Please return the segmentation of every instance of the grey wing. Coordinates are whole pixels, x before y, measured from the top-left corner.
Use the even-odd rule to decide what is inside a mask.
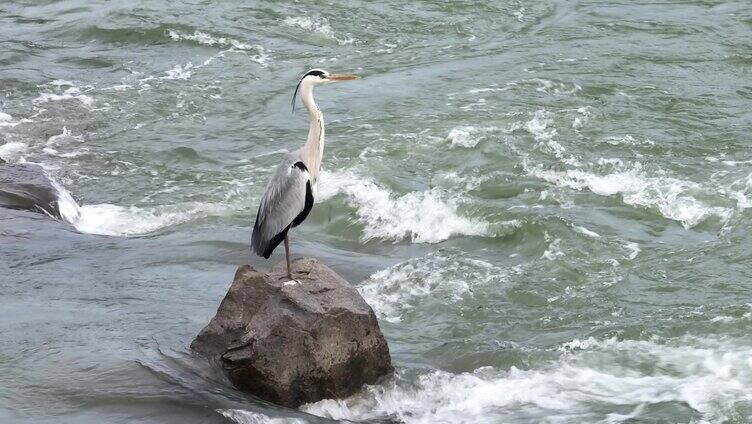
[[[312,206],[313,202],[310,185],[310,178],[307,168],[304,163],[295,156],[291,154],[286,156],[269,182],[260,203],[252,235],[252,250],[257,254],[266,258],[270,257],[272,252],[283,239],[291,226],[298,225],[305,217]]]

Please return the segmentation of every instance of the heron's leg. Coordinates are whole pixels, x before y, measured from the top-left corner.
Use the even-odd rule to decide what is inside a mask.
[[[291,263],[290,259],[289,244],[289,238],[288,234],[285,234],[284,242],[286,258],[287,270],[287,274],[288,278],[292,280]]]

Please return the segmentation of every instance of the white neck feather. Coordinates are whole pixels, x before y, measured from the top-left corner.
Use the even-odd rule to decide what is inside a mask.
[[[308,111],[309,117],[309,131],[307,141],[301,150],[313,182],[315,184],[319,173],[324,149],[324,137],[325,133],[323,113],[318,109],[313,97],[313,84],[304,80],[300,88],[300,94],[302,102]]]

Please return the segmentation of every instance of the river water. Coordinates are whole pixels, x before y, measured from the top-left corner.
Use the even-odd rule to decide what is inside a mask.
[[[0,158],[42,164],[63,190],[64,224],[31,213],[0,211],[0,423],[317,423],[337,420],[419,423],[752,423],[752,233],[752,106],[752,9],[747,1],[618,2],[614,1],[372,2],[43,1],[2,2],[0,13]],[[397,369],[396,379],[344,400],[327,400],[288,411],[233,390],[186,347],[215,311],[240,263],[266,267],[282,259],[281,248],[269,262],[251,256],[248,248],[253,217],[264,186],[283,153],[302,145],[308,129],[304,110],[290,111],[290,99],[299,75],[313,67],[362,75],[361,81],[318,88],[315,95],[327,122],[327,144],[317,203],[307,222],[292,233],[293,254],[319,257],[357,287],[379,317]]]

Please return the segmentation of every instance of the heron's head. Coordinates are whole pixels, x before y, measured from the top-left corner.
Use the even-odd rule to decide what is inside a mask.
[[[294,111],[295,99],[299,90],[303,92],[310,90],[317,85],[337,82],[355,80],[360,78],[358,76],[350,74],[333,74],[321,69],[312,69],[304,74],[296,87],[292,100],[293,111]]]

